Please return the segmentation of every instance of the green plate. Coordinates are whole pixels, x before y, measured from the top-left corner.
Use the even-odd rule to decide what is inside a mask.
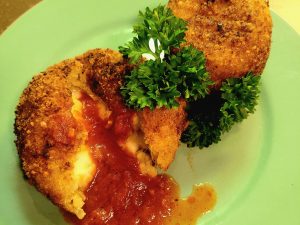
[[[176,160],[168,171],[180,184],[183,197],[190,192],[193,184],[204,183],[211,183],[217,191],[218,199],[215,209],[200,219],[199,224],[248,225],[260,224],[269,225],[285,224],[292,225],[300,225],[299,211],[300,207],[300,119],[299,115],[300,107],[300,37],[284,22],[277,16],[273,14],[274,28],[271,54],[263,76],[262,93],[256,113],[240,124],[235,126],[231,132],[223,136],[222,142],[204,150],[188,150],[183,147],[179,150]],[[65,224],[57,208],[40,194],[23,179],[14,143],[13,127],[15,106],[21,93],[34,74],[63,59],[77,55],[93,48],[116,48],[131,37],[131,26],[139,9],[155,5],[160,1],[138,0],[91,0],[87,1],[45,0],[16,21],[0,38],[0,100],[0,225],[60,225]]]

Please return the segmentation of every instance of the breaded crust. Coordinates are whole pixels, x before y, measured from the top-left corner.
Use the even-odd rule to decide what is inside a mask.
[[[119,91],[123,78],[132,68],[119,52],[107,49],[95,49],[73,59],[66,60],[56,65],[50,67],[45,71],[35,76],[24,91],[17,106],[15,124],[16,144],[24,173],[31,184],[50,199],[53,203],[64,209],[77,215],[78,218],[83,218],[85,214],[83,207],[86,198],[85,193],[96,172],[96,166],[91,157],[89,147],[86,143],[89,132],[84,123],[82,112],[82,105],[80,101],[80,94],[82,90],[99,103],[99,116],[104,120],[111,120],[110,116],[115,111],[120,112],[126,110]],[[157,173],[153,165],[154,160],[161,169],[167,169],[173,160],[179,144],[181,133],[186,125],[185,101],[179,99],[180,105],[177,109],[156,109],[152,111],[147,109],[135,114],[132,121],[134,129],[123,146],[137,157],[140,163],[141,171],[152,176]],[[112,120],[110,124],[115,124]],[[141,147],[142,151],[138,151]]]
[[[213,80],[218,82],[229,77],[240,77],[251,71],[257,75],[261,74],[264,68],[269,55],[270,50],[272,27],[272,22],[267,1],[263,0],[170,0],[168,5],[172,10],[175,15],[188,21],[188,29],[186,33],[187,44],[191,44],[205,53],[207,61],[206,66]]]
[[[185,110],[186,104],[185,100],[179,99],[179,107],[171,109],[164,108],[157,108],[151,111],[149,108],[145,108],[137,112],[138,117],[137,126],[138,126],[137,133],[143,136],[142,138],[144,143],[140,145],[146,145],[147,150],[148,150],[155,165],[164,170],[167,170],[171,163],[174,161],[175,155],[180,143],[180,137],[187,125],[187,118]],[[122,97],[119,92],[121,86],[123,82],[123,77],[133,69],[134,66],[124,63],[108,64],[105,66],[96,63],[87,74],[87,79],[94,93],[103,98],[111,109],[119,107],[123,101]]]
[[[180,143],[180,138],[182,133],[187,126],[186,112],[185,111],[186,103],[184,99],[179,99],[179,108],[168,109],[163,107],[152,110],[148,108],[142,110],[139,114],[141,129],[144,134],[144,138],[145,142],[149,147],[152,159],[156,162],[159,167],[164,170],[167,170],[170,165],[173,161],[175,157],[175,155]]]
[[[86,83],[86,75],[85,73],[90,62],[94,61],[96,56],[98,61],[104,63],[108,61],[113,62],[122,61],[122,56],[117,51],[96,49],[74,59],[67,60],[50,67],[45,71],[35,76],[24,91],[19,101],[16,111],[15,130],[16,138],[16,144],[24,172],[30,183],[37,187],[38,190],[44,194],[57,205],[75,214],[81,219],[85,214],[82,209],[85,199],[84,191],[93,177],[94,167],[93,162],[89,159],[87,150],[84,146],[87,134],[83,124],[80,121],[72,112],[73,103],[73,92],[77,90],[85,90],[88,94],[97,98],[90,90]],[[85,171],[81,171],[82,163],[85,167]]]

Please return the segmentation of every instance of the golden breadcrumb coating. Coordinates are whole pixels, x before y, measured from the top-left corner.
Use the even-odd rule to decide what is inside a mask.
[[[186,103],[184,100],[180,99],[178,108],[168,109],[164,107],[162,108],[157,108],[152,111],[148,108],[146,108],[139,113],[141,128],[144,134],[144,138],[145,142],[149,147],[152,159],[156,162],[159,167],[164,170],[167,170],[170,165],[173,161],[175,157],[176,152],[179,146],[181,134],[187,126],[186,113],[185,111]]]
[[[37,187],[37,189],[51,199],[53,203],[75,214],[81,219],[85,214],[82,208],[84,204],[85,198],[84,192],[93,178],[95,171],[95,165],[90,156],[88,147],[85,144],[87,133],[81,120],[81,107],[79,99],[78,101],[79,90],[83,90],[98,101],[99,105],[99,116],[106,119],[110,113],[108,109],[101,100],[92,93],[86,84],[85,64],[81,63],[87,60],[95,60],[88,57],[91,55],[87,52],[85,55],[72,59],[64,61],[56,65],[50,67],[45,71],[35,76],[30,83],[21,96],[16,110],[15,133],[17,137],[16,144],[22,164],[24,172],[30,183]],[[123,59],[117,51],[108,50],[93,50],[97,55],[99,61],[119,61]]]
[[[138,114],[137,122],[138,129],[128,138],[127,147],[132,145],[132,139],[137,140],[139,148],[143,150],[148,149],[152,159],[157,166],[164,170],[166,170],[173,161],[180,142],[180,137],[187,124],[185,109],[186,103],[183,99],[179,100],[180,106],[172,109],[160,108],[155,109],[152,111],[147,108],[141,110]],[[91,70],[87,73],[87,78],[91,88],[96,94],[106,101],[111,110],[114,108],[119,108],[123,104],[123,100],[119,92],[120,87],[122,84],[124,75],[128,74],[133,68],[133,66],[123,62],[119,62],[115,63],[108,63],[104,65],[97,63],[91,66]],[[151,171],[147,174],[155,174],[149,165],[149,160],[141,160],[148,157],[148,156],[139,151],[138,158],[146,164],[141,166],[141,168],[146,171]],[[136,151],[139,149],[134,147],[128,149],[136,149],[132,151]]]
[[[85,214],[83,207],[86,198],[85,193],[96,172],[96,164],[93,160],[89,147],[86,143],[89,132],[85,125],[83,117],[83,106],[80,98],[83,91],[98,102],[99,115],[103,120],[107,120],[109,125],[115,124],[110,120],[113,113],[129,110],[124,104],[119,91],[124,75],[130,72],[132,68],[119,52],[107,49],[95,49],[73,59],[66,60],[56,65],[50,67],[45,71],[35,76],[24,91],[17,106],[15,124],[16,144],[21,161],[23,171],[31,184],[50,199],[55,204],[69,212],[73,213],[79,218],[83,218]],[[139,113],[133,111],[132,122],[133,129],[127,139],[117,143],[125,150],[136,156],[139,161],[141,172],[154,177],[157,172],[154,166],[154,162],[163,169],[167,169],[173,159],[179,144],[180,135],[186,124],[186,116],[184,110],[185,102],[180,100],[180,106],[176,109],[156,109],[152,111],[146,109]]]
[[[262,73],[269,55],[270,50],[272,27],[272,22],[267,1],[263,0],[170,0],[168,5],[177,16],[188,21],[188,29],[186,33],[186,37],[187,43],[191,44],[205,53],[206,59],[206,66],[213,80],[218,82],[229,77],[239,77],[243,76],[250,71],[257,75]]]

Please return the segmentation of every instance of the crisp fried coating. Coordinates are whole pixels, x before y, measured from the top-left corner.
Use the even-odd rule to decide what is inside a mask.
[[[269,55],[270,50],[272,27],[272,22],[267,1],[263,0],[174,0],[170,0],[168,5],[172,10],[176,16],[180,17],[188,22],[188,29],[186,33],[187,44],[191,44],[200,50],[204,52],[207,60],[206,65],[208,71],[214,81],[219,82],[229,77],[240,77],[251,71],[257,75],[261,74],[264,68]]]
[[[99,115],[103,120],[107,120],[111,126],[116,121],[111,121],[111,115],[116,112],[130,110],[124,105],[119,91],[123,78],[132,68],[119,52],[107,49],[95,49],[73,59],[67,60],[50,67],[45,72],[35,75],[21,96],[16,111],[15,128],[16,144],[24,173],[28,180],[32,184],[55,204],[69,212],[74,213],[78,218],[82,218],[86,215],[82,207],[86,199],[85,193],[96,172],[96,165],[91,156],[91,150],[86,143],[89,132],[84,123],[82,105],[80,98],[82,91],[98,102]],[[157,109],[153,111],[146,109],[139,115],[135,111],[131,121],[133,129],[127,139],[117,143],[123,148],[137,157],[142,172],[154,176],[157,172],[154,166],[154,162],[163,169],[167,168],[172,161],[179,144],[180,135],[186,123],[184,108],[186,103],[180,99],[180,106],[176,109]]]
[[[88,135],[80,118],[81,110],[80,101],[77,100],[79,90],[83,90],[98,100],[99,104],[99,115],[104,118],[108,116],[109,112],[103,102],[92,93],[86,83],[86,62],[95,60],[89,52],[83,55],[74,59],[67,60],[50,67],[45,71],[35,76],[30,83],[21,96],[16,110],[15,133],[17,137],[16,144],[24,172],[30,183],[37,187],[37,189],[48,197],[52,202],[66,210],[71,212],[82,218],[85,214],[82,208],[84,204],[85,198],[84,192],[93,178],[96,167],[90,156],[89,148],[84,144]],[[94,50],[93,52],[96,56],[98,61],[121,61],[122,57],[119,53],[111,50]]]
[[[134,142],[139,142],[138,146],[150,153],[152,159],[155,165],[166,171],[173,161],[180,142],[180,138],[181,134],[186,127],[187,123],[186,115],[185,111],[186,103],[183,99],[179,99],[180,107],[171,109],[163,108],[157,108],[153,110],[146,108],[143,109],[137,113],[138,117],[136,123],[135,133],[129,139],[128,146],[133,146],[131,139],[134,139]],[[104,99],[113,112],[114,108],[118,108],[118,111],[126,110],[120,91],[124,76],[130,73],[134,66],[124,63],[111,63],[104,66],[96,63],[87,74],[87,78],[92,90],[99,96]],[[141,167],[143,171],[150,171],[149,175],[154,174],[149,165],[149,160],[144,160],[148,157],[140,151],[137,156],[142,163]],[[131,151],[138,151],[137,147]],[[125,107],[124,109],[120,109],[120,107]],[[133,148],[128,147],[129,150]]]
[[[185,111],[186,103],[184,100],[180,99],[178,108],[168,109],[164,107],[151,110],[148,108],[143,109],[139,114],[141,129],[144,134],[144,138],[145,142],[149,147],[152,158],[162,170],[167,170],[170,165],[173,161],[177,150],[179,146],[181,134],[187,126],[186,113]]]

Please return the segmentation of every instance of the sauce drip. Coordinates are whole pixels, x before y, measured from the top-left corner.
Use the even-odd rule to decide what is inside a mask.
[[[153,177],[141,174],[138,163],[136,158],[120,148],[116,141],[123,138],[130,129],[127,126],[119,126],[118,132],[115,132],[115,125],[107,128],[107,121],[101,120],[98,113],[97,102],[87,95],[83,93],[80,99],[83,105],[83,117],[89,132],[87,143],[90,147],[93,158],[97,165],[97,172],[95,178],[85,193],[87,198],[83,209],[87,215],[81,220],[71,214],[65,213],[65,219],[75,225],[128,224],[150,224],[154,225],[165,224],[193,224],[199,216],[213,207],[215,202],[215,194],[212,188],[208,186],[201,186],[194,188],[193,194],[185,200],[179,200],[179,189],[177,183],[170,177],[164,174]],[[125,115],[126,111],[123,111],[123,115],[113,122],[124,124],[131,115]],[[119,121],[125,118],[125,121]],[[124,130],[119,130],[124,127]]]

